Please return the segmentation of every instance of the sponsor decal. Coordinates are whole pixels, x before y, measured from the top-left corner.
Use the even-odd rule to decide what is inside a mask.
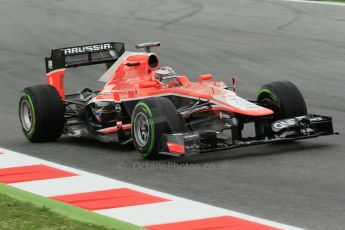
[[[49,69],[53,69],[53,65],[52,60],[49,60],[48,63],[48,67]]]
[[[312,122],[321,121],[324,119],[321,117],[316,117],[314,118],[310,118],[309,121]]]
[[[229,95],[225,94],[223,95],[213,95],[214,99],[218,100],[224,103],[234,107],[238,108],[242,110],[253,110],[260,109],[261,107],[244,99],[240,97],[235,96],[233,97]]]
[[[281,130],[289,127],[297,125],[296,124],[296,120],[292,118],[290,119],[280,120],[273,123],[272,126],[272,130],[275,132],[277,132]]]
[[[101,116],[103,112],[103,108],[101,109],[97,109],[91,108],[91,110],[97,121],[100,122],[101,120]]]
[[[117,103],[115,105],[115,111],[118,113],[122,112],[121,111],[121,105]]]
[[[89,52],[101,51],[110,50],[113,48],[111,44],[112,43],[103,43],[101,44],[88,45],[84,46],[74,47],[64,49],[64,54],[66,55],[77,54],[81,54]]]

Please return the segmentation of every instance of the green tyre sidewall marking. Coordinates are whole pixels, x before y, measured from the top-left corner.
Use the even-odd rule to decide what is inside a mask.
[[[36,120],[35,115],[35,108],[34,108],[32,100],[29,94],[25,93],[21,93],[21,98],[26,97],[28,99],[30,107],[31,107],[32,113],[32,124],[30,129],[28,133],[27,131],[27,135],[30,139],[31,138],[35,131]]]
[[[276,102],[278,102],[278,97],[270,90],[266,88],[262,88],[261,90],[260,88],[259,95],[262,93],[266,93]]]
[[[136,105],[139,106],[141,106],[146,112],[149,116],[150,131],[151,131],[150,139],[150,143],[149,147],[145,152],[141,152],[141,154],[143,157],[147,157],[151,152],[154,146],[155,138],[155,127],[154,122],[152,117],[152,113],[148,105],[144,102],[140,102]],[[138,115],[138,113],[132,121],[132,127],[134,127],[134,123],[137,118]]]

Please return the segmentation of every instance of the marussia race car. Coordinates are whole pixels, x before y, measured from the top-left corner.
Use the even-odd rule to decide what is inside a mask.
[[[19,115],[23,131],[28,140],[32,142],[39,142],[55,140],[63,134],[77,137],[86,136],[105,142],[116,142],[122,144],[133,142],[135,147],[145,159],[154,159],[163,155],[186,156],[203,152],[276,142],[311,138],[334,134],[331,117],[309,114],[303,97],[295,85],[288,81],[276,81],[265,85],[260,89],[256,100],[248,101],[236,95],[234,82],[228,86],[223,82],[215,81],[211,74],[200,75],[197,81],[193,82],[185,75],[176,74],[170,66],[162,67],[156,54],[150,48],[160,46],[158,42],[138,44],[135,48],[143,48],[146,52],[125,52],[124,43],[110,42],[100,44],[54,49],[50,57],[46,59],[47,84],[31,86],[24,89],[20,96]],[[76,94],[64,94],[64,76],[67,68],[104,63],[108,69],[99,80],[105,82],[104,87],[97,92],[87,88]],[[244,126],[252,125],[253,133],[245,137],[243,132]]]

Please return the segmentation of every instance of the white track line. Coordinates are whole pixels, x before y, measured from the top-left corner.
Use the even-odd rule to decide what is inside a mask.
[[[292,2],[307,3],[315,4],[324,5],[342,6],[345,6],[345,3],[332,2],[322,1],[316,1],[300,0],[281,0],[283,1]]]
[[[158,203],[116,208],[95,211],[98,213],[135,224],[142,226],[146,226],[179,221],[184,221],[201,218],[206,218],[227,215],[278,228],[283,229],[292,229],[296,230],[301,228],[299,228],[256,217],[225,209],[186,199],[176,196],[117,180],[94,174],[81,170],[33,157],[6,149],[0,148],[0,152],[5,153],[0,155],[0,168],[4,168],[40,164],[46,165],[74,173],[79,175],[69,177],[54,179],[40,180],[27,182],[15,183],[10,184],[11,186],[46,197],[103,190],[114,188],[129,188],[141,192],[168,199],[171,201]]]
[[[76,176],[54,179],[40,180],[29,182],[12,183],[11,186],[39,195],[49,197],[63,195],[78,193],[112,189],[115,188],[123,188],[125,184],[121,182],[110,179],[97,176],[89,175],[79,175],[81,176]],[[52,189],[46,189],[50,187]]]
[[[134,206],[112,209],[96,211],[97,213],[101,214],[118,219],[141,226],[147,226],[154,222],[157,224],[161,224],[174,222],[178,222],[187,220],[207,218],[213,217],[222,216],[226,215],[224,210],[216,208],[211,206],[207,207],[202,203],[186,200],[175,200],[170,202],[164,202],[152,204]]]

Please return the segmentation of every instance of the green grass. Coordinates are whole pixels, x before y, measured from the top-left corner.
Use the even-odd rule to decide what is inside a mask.
[[[3,230],[59,230],[67,230],[71,229],[76,230],[108,230],[112,229],[119,230],[139,230],[143,228],[115,219],[82,209],[71,205],[23,191],[7,185],[0,183],[0,229]]]
[[[67,229],[82,230],[88,229],[99,230],[109,230],[109,228],[104,227],[82,222],[70,219],[64,216],[55,213],[51,211],[45,206],[37,207],[30,203],[26,202],[19,201],[8,196],[0,193],[0,228],[3,230],[7,229],[10,230],[49,230]]]

